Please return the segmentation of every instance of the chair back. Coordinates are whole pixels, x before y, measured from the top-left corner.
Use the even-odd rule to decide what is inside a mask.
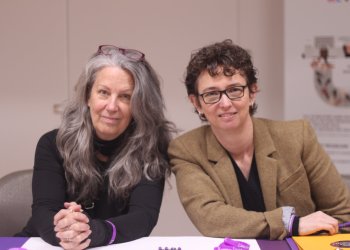
[[[0,236],[6,237],[7,236],[12,236],[16,233],[20,232],[23,228],[31,215],[32,193],[32,178],[33,172],[32,168],[27,170],[22,170],[10,173],[11,174],[6,175],[0,179]]]

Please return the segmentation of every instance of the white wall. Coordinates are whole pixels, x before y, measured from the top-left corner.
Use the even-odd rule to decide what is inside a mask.
[[[53,106],[65,100],[70,94],[81,70],[87,59],[97,48],[98,44],[111,44],[142,50],[162,79],[162,88],[167,108],[167,117],[176,123],[184,132],[201,124],[186,98],[186,92],[183,83],[183,75],[192,51],[210,43],[230,38],[238,44],[250,50],[259,73],[261,91],[258,95],[258,116],[279,119],[283,118],[283,57],[282,52],[283,1],[269,0],[176,0],[150,0],[146,1],[128,0],[90,0],[58,1],[36,0],[1,0],[0,5],[0,71],[1,75],[0,88],[1,143],[0,176],[19,169],[32,168],[35,146],[39,136],[48,130],[55,128],[59,123],[60,117],[53,112]],[[172,187],[166,186],[159,222],[152,235],[199,235],[198,231],[191,224],[178,200],[174,178],[170,180]]]

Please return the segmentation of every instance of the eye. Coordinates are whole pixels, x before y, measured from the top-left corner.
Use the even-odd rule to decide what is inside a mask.
[[[240,86],[234,86],[236,87],[229,88],[225,91],[229,94],[236,94],[242,92],[243,88]]]
[[[219,91],[209,91],[211,92],[207,92],[203,94],[203,97],[209,97],[207,98],[214,97],[215,97],[221,94],[220,93]]]
[[[119,99],[125,102],[129,102],[131,99],[131,94],[125,93],[119,95]]]
[[[109,94],[109,92],[108,91],[103,89],[99,89],[98,92],[99,95],[104,96],[108,96]]]

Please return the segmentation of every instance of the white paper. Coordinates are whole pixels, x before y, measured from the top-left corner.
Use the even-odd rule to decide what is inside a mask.
[[[172,248],[170,247],[176,248],[181,247],[181,250],[214,250],[214,247],[220,246],[218,245],[223,242],[224,238],[197,237],[145,237],[140,239],[126,243],[116,244],[102,247],[90,248],[96,250],[109,250],[113,249],[118,250],[158,250],[160,246],[163,250],[165,247]],[[28,250],[57,250],[62,248],[52,246],[46,243],[40,238],[35,237],[30,239],[22,246]],[[249,244],[250,246],[249,250],[261,250],[256,240],[250,239],[236,239]]]

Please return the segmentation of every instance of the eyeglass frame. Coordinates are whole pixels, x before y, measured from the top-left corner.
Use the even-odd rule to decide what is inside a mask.
[[[248,84],[246,85],[238,85],[229,87],[224,90],[216,90],[210,91],[200,94],[196,95],[202,97],[203,102],[206,104],[213,104],[217,103],[221,100],[222,96],[222,94],[225,94],[232,102],[232,100],[236,100],[241,98],[244,97],[245,88],[249,87],[248,86]],[[220,95],[218,100],[214,102],[206,102],[204,98],[204,95],[213,92],[219,92]],[[242,88],[242,92],[241,96],[235,97],[234,98],[230,98],[228,94],[227,95],[227,90],[229,90],[233,88],[238,88]]]
[[[107,55],[107,56],[112,54],[105,53],[102,51],[103,47],[107,47],[107,46],[112,48],[119,52],[128,58],[132,60],[139,61],[143,61],[145,57],[145,54],[143,52],[133,49],[121,48],[114,45],[110,45],[106,44],[104,45],[99,45],[97,52],[97,54]],[[140,58],[135,58],[128,56],[128,52],[133,52],[140,55]]]

